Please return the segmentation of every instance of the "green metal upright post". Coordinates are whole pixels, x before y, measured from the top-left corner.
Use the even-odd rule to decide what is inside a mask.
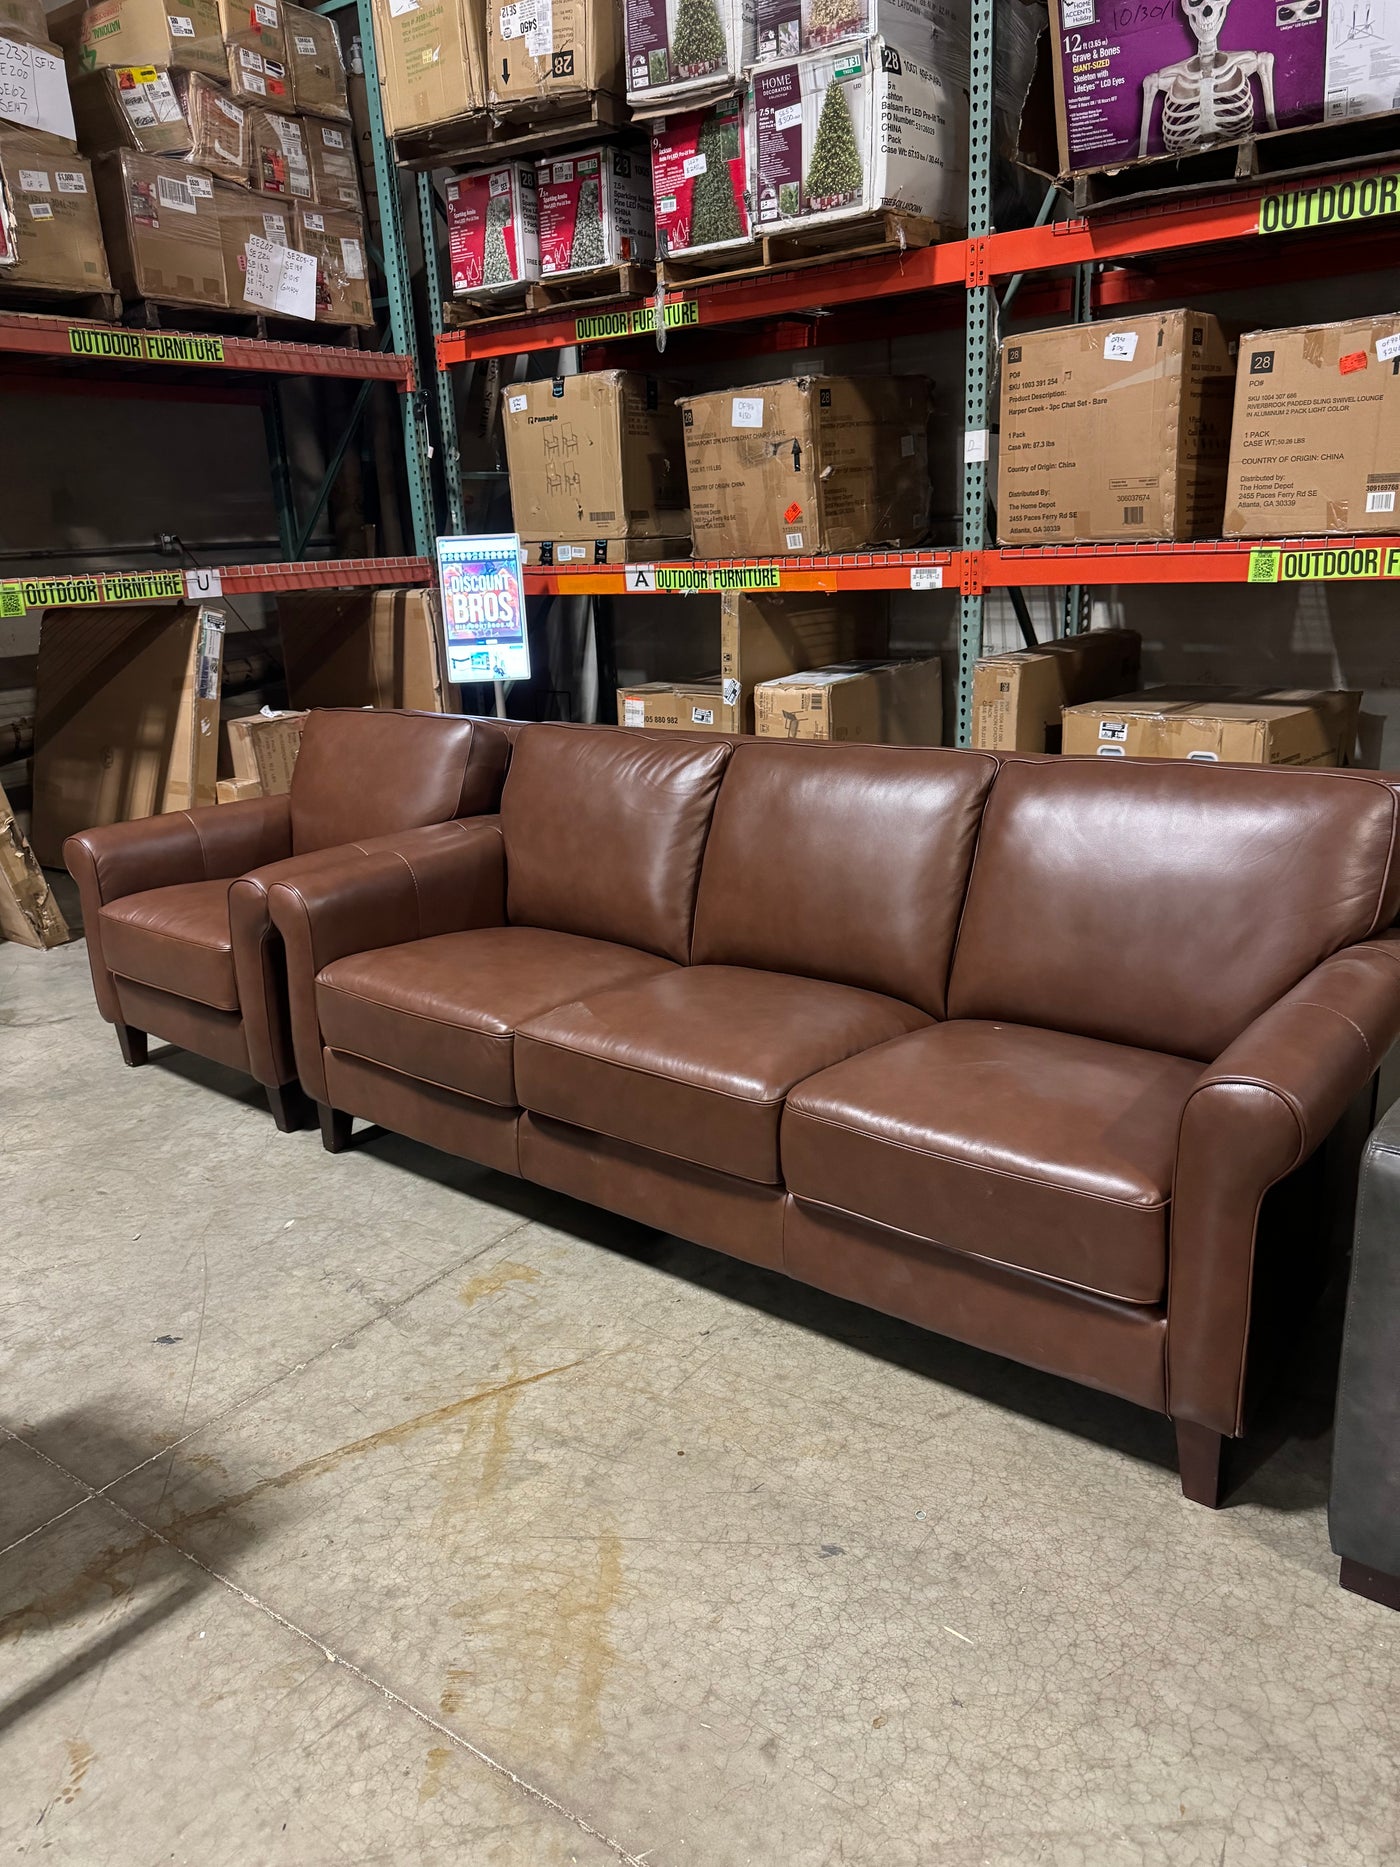
[[[434,347],[430,377],[436,401],[437,431],[442,454],[442,468],[449,533],[460,534],[465,531],[466,521],[462,495],[460,455],[453,384],[450,372],[437,367],[436,340],[443,331],[443,286],[439,262],[434,190],[430,174],[422,173],[416,177],[419,214],[424,257],[424,275]]]
[[[971,735],[971,701],[974,665],[982,647],[984,598],[978,566],[986,535],[988,458],[990,449],[990,399],[995,302],[986,271],[985,242],[991,231],[992,114],[995,0],[973,0],[970,42],[970,105],[968,167],[968,288],[966,294],[965,379],[961,543],[964,559],[960,612],[957,705],[957,743],[967,746]]]

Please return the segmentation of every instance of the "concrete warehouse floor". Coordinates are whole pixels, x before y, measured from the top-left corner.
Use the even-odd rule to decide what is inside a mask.
[[[1338,1590],[1325,1527],[1326,1385],[1299,1397],[1298,1424],[1217,1515],[1181,1501],[1165,1422],[384,1135],[331,1159],[314,1133],[280,1137],[248,1084],[170,1050],[130,1073],[93,1006],[81,943],[48,955],[0,945],[0,1161],[4,1305],[0,1422],[0,1854],[59,1863],[460,1863],[475,1867],[746,1867],[1363,1867],[1400,1857],[1400,1618]]]

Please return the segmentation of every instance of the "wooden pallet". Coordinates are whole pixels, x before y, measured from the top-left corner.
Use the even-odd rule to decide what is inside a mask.
[[[120,322],[123,301],[116,292],[65,292],[51,288],[25,287],[12,284],[0,284],[0,309],[31,315],[110,324]]]
[[[525,281],[489,295],[478,298],[456,297],[445,299],[442,306],[443,325],[448,329],[477,328],[481,326],[518,319],[527,309],[531,282]]]
[[[566,307],[574,309],[623,298],[649,297],[655,293],[656,275],[653,267],[630,263],[533,282],[527,291],[526,309],[533,313]]]
[[[125,303],[121,321],[133,328],[155,331],[165,330],[247,338],[265,342],[313,344],[356,349],[363,348],[367,327],[319,322],[223,307],[197,306],[161,300],[141,299]]]
[[[733,282],[775,271],[788,272],[829,263],[836,259],[856,259],[888,255],[913,248],[926,247],[957,235],[934,221],[886,211],[851,219],[761,235],[747,244],[693,257],[671,256],[657,262],[657,277],[668,289]]]
[[[507,159],[527,156],[571,142],[583,142],[617,133],[631,121],[624,100],[607,92],[594,92],[571,97],[552,96],[468,114],[450,121],[398,134],[394,141],[398,165],[413,171],[450,166],[480,166]]]

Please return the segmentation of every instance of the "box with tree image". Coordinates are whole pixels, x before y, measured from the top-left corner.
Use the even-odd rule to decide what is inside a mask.
[[[747,147],[742,99],[737,95],[712,106],[667,117],[653,126],[652,169],[658,251],[664,256],[743,245],[750,237],[747,203]]]
[[[653,259],[655,252],[654,206],[646,155],[605,145],[566,155],[541,157],[536,165],[541,277],[548,278]]]
[[[459,297],[486,298],[499,295],[540,277],[536,175],[532,163],[514,162],[453,177],[445,184],[452,292]]]
[[[755,70],[746,108],[754,174],[755,220],[759,231],[772,232],[887,210],[929,220],[946,230],[958,230],[965,222],[967,112],[966,95],[930,67],[882,41],[870,40],[860,47]]]
[[[756,61],[762,63],[791,59],[801,54],[834,49],[878,37],[932,66],[950,83],[967,84],[971,0],[756,0]]]
[[[755,56],[755,0],[624,0],[627,98],[636,109],[658,110],[673,102],[698,103],[716,98],[735,88]]]

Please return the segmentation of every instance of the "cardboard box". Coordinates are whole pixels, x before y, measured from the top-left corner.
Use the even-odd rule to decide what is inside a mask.
[[[143,154],[185,159],[221,178],[246,186],[249,168],[250,144],[247,112],[218,83],[201,73],[154,67],[110,67],[80,76],[71,87],[78,140],[85,154],[94,157],[128,147]]]
[[[314,200],[322,206],[348,209],[359,215],[362,211],[358,164],[352,131],[347,124],[304,117],[302,125],[310,165]]]
[[[330,17],[299,6],[287,4],[282,5],[285,50],[292,88],[292,100],[296,109],[323,118],[351,121],[347,89],[347,77],[339,33]]]
[[[247,241],[255,236],[277,246],[294,246],[291,206],[222,182],[215,182],[215,194],[229,305],[234,310],[259,313],[267,308],[250,302],[243,293],[248,266]]]
[[[508,385],[503,392],[503,420],[515,528],[522,537],[591,540],[639,536],[660,539],[689,535],[690,526],[682,464],[681,418],[676,406],[674,386],[651,376],[615,369]]]
[[[791,674],[759,685],[755,691],[755,721],[757,736],[816,741],[847,741],[907,745],[937,745],[942,743],[941,663],[937,659],[854,661],[823,669]]]
[[[109,608],[47,612],[42,620],[37,664],[32,846],[44,866],[60,867],[64,838],[85,828],[214,803],[224,614],[208,605],[172,608]]]
[[[755,0],[629,0],[625,7],[626,86],[629,105],[649,113],[674,108],[687,109],[741,87],[747,68],[754,62],[756,47]]]
[[[44,950],[65,944],[71,937],[68,926],[28,841],[20,827],[3,787],[0,785],[0,938]]]
[[[391,135],[448,121],[485,107],[486,33],[482,0],[423,0],[405,10],[398,0],[372,0],[381,101],[386,131]]]
[[[621,7],[612,0],[552,0],[552,4],[523,6],[516,0],[486,0],[487,66],[487,102],[492,108],[547,100],[579,99],[598,90],[621,95],[623,53]]]
[[[449,178],[445,189],[452,293],[470,299],[487,299],[540,277],[539,237],[536,176],[533,163],[519,160]]]
[[[294,242],[300,251],[316,258],[316,321],[330,324],[372,326],[374,322],[362,219],[357,211],[297,203],[294,212]]]
[[[314,187],[306,138],[301,120],[281,112],[257,109],[249,113],[250,185],[257,191],[294,200],[314,200]]]
[[[575,565],[647,564],[678,558],[687,558],[692,554],[690,537],[664,538],[648,536],[636,536],[618,539],[521,539],[522,562],[544,568]]]
[[[15,256],[0,269],[0,277],[8,287],[81,293],[110,291],[111,285],[91,165],[80,157],[55,153],[53,142],[20,131],[0,131],[0,226],[5,229],[4,245]]]
[[[1348,762],[1354,745],[1361,694],[1342,690],[1242,690],[1164,686],[1065,709],[1062,751],[1067,754],[1144,758],[1182,758],[1193,761],[1329,767]]]
[[[303,728],[307,715],[305,711],[276,711],[266,709],[259,713],[225,721],[225,730],[235,781],[242,783],[256,782],[259,795],[271,796],[289,793]]]
[[[1235,363],[1234,347],[1212,315],[1185,309],[1126,319],[1030,332],[1003,341],[997,503],[999,542],[1007,545],[1136,540],[1186,540],[1219,535],[1224,508]]]
[[[875,545],[914,545],[926,530],[930,491],[928,469],[929,383],[923,378],[806,376],[682,399],[681,403],[696,555],[706,557],[838,552]]]
[[[1224,522],[1225,535],[1256,537],[1334,532],[1396,532],[1400,487],[1400,316],[1391,316],[1246,334],[1241,340]]]
[[[1184,6],[1101,7],[1088,0],[1051,0],[1056,112],[1062,175],[1190,154],[1200,149],[1249,141],[1270,131],[1389,112],[1396,107],[1396,70],[1400,62],[1400,15],[1392,8],[1332,4],[1280,5],[1274,0],[1229,0],[1194,26]],[[1198,99],[1201,57],[1209,44],[1221,54],[1210,129]]]
[[[742,732],[741,707],[726,700],[719,676],[704,676],[688,682],[648,682],[617,690],[617,716],[620,726],[695,732]]]
[[[281,0],[219,0],[221,30],[227,54],[226,78],[234,97],[251,105],[266,105],[289,110],[294,106]]]
[[[438,712],[456,709],[457,692],[446,680],[436,590],[429,588],[291,593],[278,598],[278,616],[288,697],[295,708],[368,706]]]
[[[975,664],[972,701],[972,743],[975,748],[1000,751],[1057,752],[1061,749],[1061,717],[1063,708],[1128,692],[1136,686],[1140,672],[1141,637],[1131,630],[1097,630],[1059,639],[1034,648],[983,658]]]
[[[874,38],[858,48],[806,56],[784,65],[757,67],[747,99],[755,224],[764,233],[831,223],[888,210],[926,218],[946,230],[961,229],[966,220],[968,114],[965,92],[929,65]]]
[[[213,177],[180,161],[149,157],[125,150],[99,158],[93,168],[113,281],[123,296],[179,305],[227,307],[228,299]]]
[[[76,151],[75,128],[63,55],[53,42],[34,43],[20,32],[11,33],[0,25],[0,131],[11,128],[52,138],[57,151]]]
[[[649,167],[643,157],[604,144],[568,154],[542,157],[536,162],[541,275],[548,278],[652,259],[655,253],[655,219]]]
[[[260,781],[256,777],[242,779],[220,780],[216,781],[216,803],[223,804],[256,800],[263,795]]]
[[[757,63],[789,61],[800,53],[825,52],[877,38],[933,65],[950,82],[966,85],[970,12],[965,0],[842,0],[837,7],[821,0],[756,0]]]
[[[653,125],[651,151],[657,249],[660,255],[713,251],[744,244],[750,239],[748,118],[737,95],[705,107],[662,118]]]
[[[736,730],[755,731],[754,693],[758,686],[803,671],[855,660],[886,657],[888,649],[888,606],[881,593],[754,595],[723,593],[720,599],[721,694],[726,706],[735,708]]]
[[[50,33],[45,10],[41,0],[0,0],[0,32],[9,37],[25,39],[36,45],[50,44]]]
[[[228,64],[220,22],[218,0],[100,0],[83,15],[80,37],[80,62],[85,69],[177,65],[225,81],[228,76]]]

